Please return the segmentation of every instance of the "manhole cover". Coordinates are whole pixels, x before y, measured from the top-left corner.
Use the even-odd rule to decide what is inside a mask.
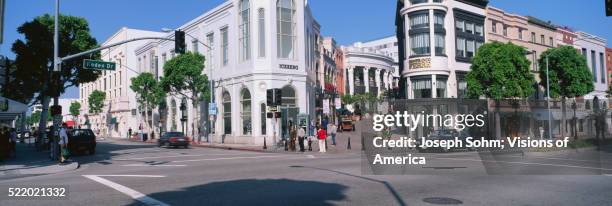
[[[423,201],[424,202],[432,204],[445,205],[457,205],[462,204],[464,203],[460,200],[451,198],[441,197],[431,197],[427,198],[424,198]]]

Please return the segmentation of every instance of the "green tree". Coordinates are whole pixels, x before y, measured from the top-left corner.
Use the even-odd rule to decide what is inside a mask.
[[[77,101],[73,101],[70,106],[69,111],[72,116],[78,121],[78,118],[80,114],[81,104]],[[78,122],[77,123],[78,125]]]
[[[468,73],[466,78],[468,90],[468,96],[472,98],[478,98],[482,97],[491,98],[497,100],[509,98],[525,98],[530,96],[536,91],[533,87],[535,80],[529,69],[531,63],[525,56],[525,49],[511,43],[504,44],[497,42],[482,45],[472,60],[471,71]]]
[[[98,90],[94,90],[90,95],[88,98],[89,108],[89,113],[96,115],[101,113],[104,106],[104,102],[106,98],[106,94],[103,92]]]
[[[507,99],[511,101],[512,105],[518,105],[517,98],[526,98],[532,95],[535,91],[533,85],[535,85],[535,79],[530,70],[531,63],[525,56],[526,52],[524,48],[510,43],[505,43],[494,42],[482,45],[472,59],[471,69],[466,78],[467,84],[467,95],[471,98],[479,98],[484,97],[494,99],[496,103],[495,114],[495,125],[496,137],[501,137],[501,131],[499,105],[499,101],[503,99]],[[509,131],[512,135],[519,127],[519,115],[515,113],[507,128],[515,131]]]
[[[561,136],[564,136],[567,126],[565,113],[566,109],[566,99],[578,97],[586,95],[594,90],[593,77],[586,61],[586,60],[577,50],[570,46],[565,46],[557,48],[553,48],[543,52],[539,61],[540,69],[539,73],[541,78],[540,84],[546,89],[547,83],[547,78],[550,78],[550,98],[557,98],[561,97],[562,103],[562,111]],[[573,126],[572,130],[574,134],[574,138],[578,138],[575,131],[576,118],[575,113],[575,106],[574,111]],[[548,66],[549,74],[547,72],[547,68]]]
[[[165,93],[161,89],[158,82],[152,73],[140,73],[137,77],[131,78],[131,83],[130,87],[137,95],[137,100],[140,106],[145,109],[145,122],[149,122],[149,118],[148,116],[149,110],[151,110],[156,106],[162,103],[165,97]],[[153,119],[151,117],[150,123],[152,128],[154,126]],[[147,126],[148,130],[150,128]]]
[[[160,83],[163,91],[176,95],[179,95],[190,100],[194,109],[193,122],[199,125],[199,105],[201,101],[207,101],[210,97],[210,92],[208,86],[208,80],[207,76],[203,74],[203,71],[205,59],[202,55],[195,53],[188,52],[188,53],[180,55],[167,62],[164,66],[164,76]],[[193,125],[194,136],[198,136],[197,132],[196,125]]]
[[[69,87],[78,86],[82,83],[90,82],[96,80],[100,73],[99,71],[82,69],[82,62],[84,58],[99,58],[99,53],[86,57],[76,58],[62,63],[61,67],[62,71],[55,75],[51,75],[53,66],[53,39],[54,17],[48,14],[45,14],[25,23],[18,27],[17,32],[23,35],[23,39],[19,39],[14,42],[12,46],[12,51],[16,54],[15,64],[17,68],[15,72],[16,82],[22,83],[19,89],[25,97],[30,97],[34,96],[32,104],[39,102],[43,105],[43,111],[48,111],[49,101],[50,97],[58,98]],[[64,15],[60,15],[59,18],[60,23],[59,28],[59,56],[61,57],[77,53],[98,47],[96,39],[91,36],[88,23],[84,18]],[[47,122],[39,121],[39,128],[44,128]],[[46,119],[48,112],[42,112],[42,119]],[[45,136],[45,130],[41,129],[41,137]]]

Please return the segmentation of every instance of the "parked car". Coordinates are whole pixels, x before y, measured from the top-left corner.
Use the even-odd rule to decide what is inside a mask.
[[[161,146],[170,147],[181,147],[188,148],[190,143],[190,139],[187,137],[181,132],[165,132],[158,140],[158,147],[163,147]]]
[[[74,129],[68,132],[69,139],[68,144],[69,151],[73,154],[77,154],[83,151],[87,151],[89,155],[95,154],[96,148],[96,137],[93,131],[89,129]]]

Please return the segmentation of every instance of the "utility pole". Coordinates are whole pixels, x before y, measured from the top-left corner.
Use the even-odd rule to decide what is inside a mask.
[[[53,73],[58,73],[57,78],[61,78],[61,68],[59,64],[59,12],[60,0],[55,0],[55,4],[54,27],[54,43],[53,66],[53,71],[48,78],[52,78],[54,77]],[[54,121],[58,118],[61,118],[61,114],[55,114],[54,119],[53,129],[50,130],[51,134],[51,138],[56,137],[55,132],[60,126],[61,121]],[[59,146],[57,141],[53,141],[52,147],[56,149],[52,150],[52,154],[51,156],[53,160],[57,159],[58,150],[58,146]],[[54,96],[54,106],[58,106],[59,102],[58,100],[59,96],[59,92],[55,98]],[[52,88],[55,89],[59,89],[59,87],[64,85],[58,85],[58,88]],[[51,83],[48,80],[47,83]],[[62,82],[58,81],[58,84]]]

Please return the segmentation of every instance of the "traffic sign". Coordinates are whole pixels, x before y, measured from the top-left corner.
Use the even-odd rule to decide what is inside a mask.
[[[97,60],[85,59],[83,63],[83,65],[85,69],[104,70],[109,70],[114,71],[116,68],[116,64],[113,62],[109,62],[101,61]]]
[[[217,115],[217,108],[215,104],[209,104],[209,115]]]

